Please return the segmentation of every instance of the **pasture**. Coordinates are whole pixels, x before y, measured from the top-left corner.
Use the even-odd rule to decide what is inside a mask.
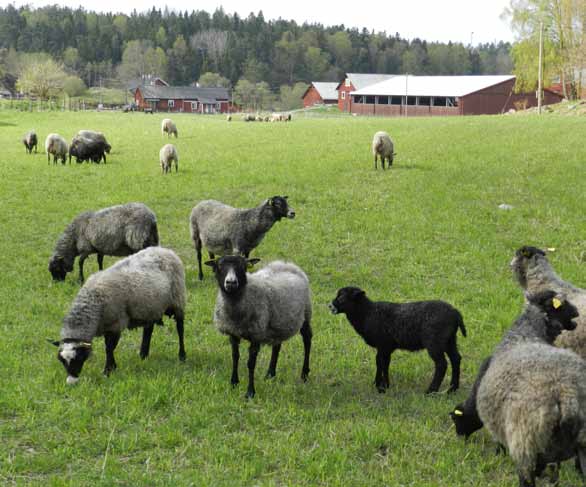
[[[413,486],[516,485],[517,474],[509,457],[497,454],[488,433],[482,429],[466,443],[456,436],[448,412],[467,395],[480,363],[521,310],[523,298],[507,267],[515,250],[523,244],[557,248],[549,259],[559,275],[580,286],[586,287],[585,118],[489,117],[417,119],[329,118],[294,119],[292,123],[227,123],[223,117],[172,115],[178,127],[179,172],[162,176],[158,161],[159,150],[168,140],[159,133],[162,114],[122,113],[21,113],[2,111],[0,115],[0,267],[2,274],[0,285],[0,485],[287,486]],[[118,369],[107,379],[101,373],[104,362],[103,340],[99,338],[75,388],[65,385],[66,374],[47,338],[58,339],[62,319],[78,290],[77,269],[62,283],[53,283],[46,267],[58,236],[77,213],[132,201],[143,201],[157,214],[161,244],[175,250],[186,265],[188,298],[185,327],[187,362],[179,363],[173,321],[155,329],[149,358],[142,362],[138,355],[141,332],[125,332],[116,351]],[[252,255],[266,262],[278,258],[292,260],[305,270],[312,284],[314,337],[309,382],[301,383],[302,341],[298,336],[283,344],[276,380],[263,380],[271,350],[262,348],[257,366],[256,398],[245,401],[247,347],[241,347],[240,387],[230,388],[230,343],[212,327],[212,314],[217,288],[209,267],[200,283],[188,226],[190,210],[199,200],[213,198],[238,207],[252,207],[273,195],[288,195],[297,218],[276,223]],[[327,306],[340,286],[361,286],[372,299],[401,301],[439,298],[454,304],[463,314],[469,338],[457,337],[463,359],[460,391],[424,397],[434,366],[426,353],[395,352],[390,366],[391,388],[381,395],[374,390],[375,352],[366,346],[342,315],[332,316]],[[55,131],[69,140],[80,129],[103,130],[113,148],[106,164],[48,165],[42,145],[47,134]],[[396,160],[391,171],[374,171],[370,143],[376,130],[387,130],[395,140]],[[39,154],[27,155],[20,139],[31,128],[39,135]],[[561,485],[579,482],[570,461],[561,470]],[[85,263],[86,277],[98,269],[93,255]],[[502,202],[514,206],[510,212],[497,209]],[[441,390],[448,388],[449,369]],[[115,258],[105,257],[106,268]]]

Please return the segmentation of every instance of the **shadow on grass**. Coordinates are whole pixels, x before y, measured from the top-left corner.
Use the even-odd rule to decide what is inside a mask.
[[[17,125],[15,123],[0,121],[0,127],[4,127],[4,126],[8,127],[9,126],[13,127]]]

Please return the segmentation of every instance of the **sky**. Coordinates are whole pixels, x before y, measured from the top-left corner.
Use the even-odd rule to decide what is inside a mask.
[[[139,12],[151,9],[153,5],[162,10],[167,5],[170,10],[184,11],[203,10],[213,13],[221,5],[226,13],[237,13],[244,18],[252,12],[257,13],[262,10],[265,20],[281,18],[298,22],[320,23],[326,26],[343,24],[347,27],[365,28],[369,30],[382,31],[408,39],[419,38],[426,41],[459,42],[471,44],[499,41],[513,41],[514,37],[507,23],[499,18],[504,9],[509,5],[510,0],[362,0],[355,2],[344,2],[297,0],[287,2],[275,0],[175,0],[171,3],[130,0],[83,0],[85,10],[131,13],[134,8]],[[53,4],[76,8],[83,3],[78,0],[38,0],[12,1],[0,0],[1,7],[11,3],[17,7],[26,4],[36,7]]]

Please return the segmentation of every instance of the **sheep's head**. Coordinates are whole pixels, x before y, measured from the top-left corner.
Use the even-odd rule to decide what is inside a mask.
[[[53,341],[52,343],[59,348],[57,357],[66,369],[68,376],[66,382],[70,385],[76,384],[84,364],[91,354],[91,343],[73,339],[66,339],[62,341]]]
[[[467,440],[471,434],[483,427],[483,423],[478,415],[476,410],[472,411],[465,407],[464,402],[456,406],[452,412],[450,412],[450,416],[455,426],[457,435],[464,436]]]
[[[273,211],[278,222],[282,218],[287,218],[291,219],[295,218],[295,211],[289,205],[287,200],[289,196],[275,196],[268,199],[266,203]]]
[[[246,270],[261,260],[257,258],[248,259],[242,256],[224,256],[219,259],[205,262],[205,265],[212,267],[219,286],[222,292],[228,295],[237,296],[243,291],[247,283],[247,279]]]
[[[522,288],[526,289],[527,285],[527,274],[528,268],[531,264],[535,264],[537,260],[545,256],[545,252],[538,248],[530,246],[523,246],[516,251],[514,257],[510,263],[511,268],[515,277],[518,281]]]
[[[350,312],[356,308],[365,297],[365,291],[357,287],[345,287],[340,289],[339,289],[335,298],[329,305],[330,310],[334,314]]]
[[[546,314],[546,332],[548,340],[552,343],[563,330],[574,330],[578,324],[573,320],[579,316],[577,308],[563,297],[557,294],[553,291],[548,290],[532,295],[528,296],[529,302],[537,307]]]
[[[54,281],[61,281],[65,280],[66,274],[73,270],[73,263],[67,259],[61,256],[53,255],[50,260],[48,268],[52,276]]]

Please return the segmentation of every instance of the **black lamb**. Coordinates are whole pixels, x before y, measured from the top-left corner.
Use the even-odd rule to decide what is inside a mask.
[[[361,288],[354,287],[347,287],[339,289],[337,295],[330,305],[330,309],[334,314],[345,313],[350,323],[367,344],[377,349],[375,385],[382,394],[389,386],[389,377],[388,373],[392,351],[399,349],[413,351],[426,349],[435,364],[435,373],[426,393],[438,392],[447,369],[446,353],[451,363],[452,373],[449,393],[457,390],[459,386],[461,356],[458,351],[456,334],[459,327],[464,337],[466,332],[462,316],[458,310],[449,304],[440,300],[413,302],[400,304],[388,302],[372,302]]]
[[[71,161],[72,156],[76,157],[76,162],[80,163],[86,161],[91,161],[95,163],[99,163],[103,160],[106,163],[107,144],[100,140],[85,139],[76,137],[73,140],[69,150],[69,161]]]

